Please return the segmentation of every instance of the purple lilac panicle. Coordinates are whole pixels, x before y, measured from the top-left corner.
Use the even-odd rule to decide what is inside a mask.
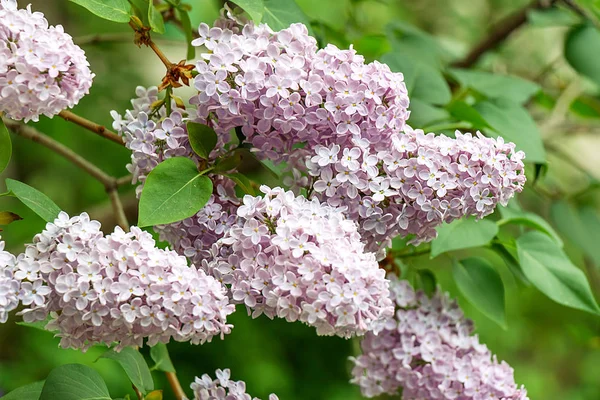
[[[20,296],[20,284],[19,280],[15,279],[13,272],[16,262],[16,258],[10,253],[4,250],[5,242],[0,240],[0,323],[4,323],[7,321],[9,312],[17,308],[21,300]]]
[[[368,333],[361,344],[363,354],[352,359],[354,365],[352,382],[360,386],[364,396],[373,397],[384,393],[395,394],[402,388],[402,400],[422,400],[437,399],[460,400],[528,400],[527,393],[523,387],[518,388],[514,381],[513,370],[506,362],[498,362],[485,345],[480,343],[477,335],[472,335],[473,323],[466,319],[456,302],[451,300],[448,295],[439,291],[430,299],[421,291],[416,292],[406,281],[400,281],[391,275],[390,292],[397,309],[395,317],[387,321],[383,330],[378,334]]]
[[[388,284],[383,270],[378,267],[374,254],[365,252],[355,224],[344,216],[343,209],[323,205],[315,199],[311,201],[279,188],[271,189],[262,185],[263,197],[244,196],[243,203],[238,209],[239,220],[223,238],[213,246],[213,260],[202,263],[206,270],[229,287],[234,301],[245,304],[255,317],[263,313],[271,318],[277,316],[291,322],[298,320],[317,328],[317,334],[347,337],[364,334],[375,326],[377,322],[390,317],[393,311],[392,303],[388,296]]]
[[[229,369],[221,370],[217,368],[216,373],[217,379],[213,380],[208,374],[204,374],[201,378],[196,377],[194,382],[191,385],[194,395],[194,400],[260,400],[259,398],[253,397],[246,393],[246,384],[242,381],[235,381],[231,380],[231,374]],[[271,394],[267,400],[276,400],[280,399],[275,394]]]
[[[51,117],[63,110],[74,106],[90,89],[94,75],[90,70],[84,51],[73,43],[71,36],[66,33],[61,25],[50,26],[42,13],[32,12],[30,6],[25,9],[18,9],[16,0],[0,0],[0,111],[5,112],[8,117],[19,120],[38,120],[40,115]]]
[[[95,344],[116,345],[117,350],[127,346],[142,346],[146,337],[150,346],[160,342],[166,343],[171,339],[178,341],[189,341],[196,344],[211,340],[213,336],[228,334],[232,326],[226,323],[226,317],[234,311],[234,306],[230,304],[222,285],[203,271],[187,264],[186,259],[173,251],[158,249],[150,234],[134,226],[129,233],[117,227],[112,234],[104,236],[100,230],[100,223],[89,219],[87,213],[71,218],[62,211],[54,223],[48,223],[45,230],[34,237],[33,243],[15,260],[3,256],[0,286],[0,315],[14,308],[16,300],[27,307],[20,312],[26,322],[42,321],[51,316],[46,329],[57,332],[63,348],[86,349]],[[8,302],[3,296],[8,286]]]

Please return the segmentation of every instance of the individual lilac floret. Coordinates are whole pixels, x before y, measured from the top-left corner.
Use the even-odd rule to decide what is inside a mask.
[[[203,46],[211,52],[201,54],[203,60],[197,61],[194,86],[200,93],[189,101],[198,106],[198,117],[211,126],[227,141],[231,128],[239,127],[261,157],[277,161],[287,159],[296,144],[305,143],[311,149],[318,145],[334,143],[342,147],[348,147],[356,140],[373,143],[388,142],[393,131],[402,129],[409,115],[407,90],[401,73],[393,73],[388,66],[376,61],[368,64],[353,49],[343,50],[331,45],[319,50],[315,39],[309,35],[306,26],[294,23],[288,28],[275,33],[265,24],[255,26],[251,22],[243,27],[240,33],[229,29],[201,24],[199,28],[200,37],[191,43],[196,46]]]
[[[4,250],[5,242],[0,240],[0,323],[5,323],[8,317],[8,313],[18,307],[20,299],[19,297],[20,285],[20,281],[14,277],[13,272],[16,260],[12,254]]]
[[[183,110],[174,111],[168,118],[163,108],[157,113],[152,113],[150,105],[158,99],[158,91],[156,87],[147,88],[137,87],[136,96],[132,101],[133,110],[127,110],[123,117],[115,111],[110,112],[114,119],[113,127],[124,136],[126,147],[132,151],[131,162],[127,167],[132,174],[134,183],[138,183],[136,191],[139,198],[147,175],[161,162],[172,157],[182,156],[190,158],[199,164],[202,160],[196,155],[189,143],[186,122],[189,115]],[[154,227],[161,239],[167,241],[178,254],[185,255],[193,264],[200,265],[202,259],[210,255],[210,248],[236,220],[236,211],[239,201],[236,197],[233,182],[227,178],[210,175],[215,189],[206,206],[195,215],[183,221]],[[221,143],[221,151],[226,147]]]
[[[229,369],[221,370],[217,368],[216,373],[217,379],[213,380],[208,374],[204,374],[201,378],[196,377],[194,382],[191,384],[191,388],[194,392],[194,400],[261,400],[246,393],[246,384],[242,381],[235,381],[231,380],[231,374]],[[274,394],[270,394],[268,400],[276,400],[280,399]]]
[[[479,132],[475,135],[456,131],[455,138],[414,130],[407,125],[402,133],[392,135],[391,146],[358,144],[346,149],[334,144],[327,146],[317,146],[314,153],[305,157],[309,175],[313,177],[312,188],[320,200],[332,206],[347,206],[347,217],[359,223],[361,236],[371,252],[386,246],[392,237],[413,235],[412,245],[431,240],[437,236],[435,228],[442,223],[469,216],[481,218],[492,213],[498,203],[506,205],[516,192],[520,192],[526,180],[523,161],[525,154],[521,151],[516,151],[514,143],[505,143],[501,136],[497,139],[485,137]]]
[[[178,341],[189,341],[196,344],[211,340],[213,336],[228,334],[232,326],[226,323],[226,317],[234,311],[221,284],[202,270],[187,265],[186,259],[173,251],[158,249],[150,234],[134,226],[129,233],[117,227],[111,235],[103,236],[99,222],[90,220],[87,214],[71,218],[62,211],[54,223],[48,223],[45,230],[34,237],[33,244],[28,245],[25,252],[18,256],[15,263],[10,262],[2,269],[0,276],[8,277],[9,282],[18,299],[26,308],[20,312],[26,322],[44,321],[50,316],[46,329],[56,331],[64,348],[86,349],[95,344],[116,345],[117,350],[127,346],[142,346],[145,338],[150,346],[160,342],[167,343],[171,339]],[[0,313],[13,308],[9,298],[9,307],[0,309]]]
[[[392,315],[393,309],[389,295],[385,271],[379,268],[374,253],[366,253],[355,223],[345,218],[342,209],[321,204],[316,200],[310,201],[279,188],[271,189],[262,185],[263,197],[245,196],[238,210],[239,220],[223,238],[213,246],[213,261],[202,263],[204,267],[220,281],[230,287],[231,295],[234,301],[245,304],[255,317],[263,313],[271,318],[277,316],[291,322],[298,320],[315,327],[319,335],[336,335],[344,337],[364,334],[378,322]]]
[[[38,120],[40,115],[51,117],[63,110],[75,106],[82,97],[88,93],[94,76],[91,72],[84,51],[73,43],[71,36],[66,33],[61,25],[50,26],[42,13],[32,12],[30,6],[25,9],[18,9],[16,0],[0,0],[0,112],[4,112],[8,117],[18,120]]]
[[[513,370],[506,362],[498,362],[486,346],[480,343],[477,335],[472,335],[473,323],[466,319],[456,302],[451,300],[448,295],[439,291],[430,299],[422,291],[415,292],[407,281],[400,281],[391,276],[390,292],[397,309],[395,318],[386,321],[384,330],[376,334],[368,333],[361,344],[363,354],[351,359],[354,365],[352,382],[360,386],[364,396],[373,397],[384,393],[395,395],[402,388],[402,400],[434,399],[465,400],[528,400],[526,389],[518,388],[514,381]]]

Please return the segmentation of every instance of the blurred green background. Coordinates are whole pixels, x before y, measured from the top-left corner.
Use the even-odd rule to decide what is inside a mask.
[[[522,207],[548,219],[565,241],[565,250],[573,262],[585,271],[596,294],[600,294],[600,232],[598,180],[600,176],[600,101],[598,84],[578,75],[565,60],[563,47],[567,31],[585,19],[564,6],[528,13],[526,22],[497,48],[486,53],[473,68],[500,74],[512,74],[536,82],[541,89],[524,105],[536,122],[547,149],[547,170],[533,186],[534,168],[528,169],[529,184],[519,198]],[[517,282],[497,255],[486,249],[459,251],[458,255],[483,255],[500,270],[506,287],[508,329],[504,330],[465,302],[452,281],[449,258],[409,257],[403,261],[412,269],[432,269],[443,288],[458,298],[467,315],[475,321],[480,338],[493,352],[514,366],[516,381],[526,386],[532,399],[559,400],[600,400],[600,317],[557,305],[535,289]],[[246,380],[250,394],[263,398],[273,391],[283,400],[326,399],[330,400],[361,399],[359,389],[348,383],[350,366],[347,358],[357,350],[358,342],[317,336],[310,327],[262,317],[253,321],[241,307],[231,320],[235,327],[230,336],[201,346],[169,344],[170,352],[183,386],[204,373],[214,374],[215,368],[231,368],[234,379]],[[370,61],[391,52],[396,59],[431,56],[427,47],[414,46],[404,55],[387,33],[389,24],[418,27],[443,50],[442,64],[459,59],[492,30],[496,23],[529,3],[521,0],[422,0],[417,2],[398,0],[298,0],[299,5],[308,16],[321,45],[329,42],[345,47],[351,44]],[[133,393],[125,375],[112,360],[96,360],[104,350],[95,347],[86,353],[58,349],[58,341],[51,334],[13,324],[14,318],[0,328],[0,391],[7,392],[22,385],[45,378],[54,366],[76,362],[94,366],[104,377],[114,398]],[[0,176],[22,180],[47,194],[70,215],[86,211],[101,221],[106,232],[116,225],[103,186],[43,147],[13,135],[14,153],[10,167]],[[79,103],[74,112],[110,127],[110,110],[125,111],[137,85],[158,85],[164,68],[148,48],[139,49],[127,40],[83,45],[96,76],[92,92]],[[60,119],[42,118],[36,128],[69,146],[114,176],[127,175],[128,151]],[[124,38],[131,36],[127,26],[104,21],[66,0],[33,0],[32,8],[44,12],[51,24],[62,24],[73,37],[122,32]],[[1,198],[0,209],[13,211],[25,218],[4,228],[2,234],[9,250],[16,254],[45,223],[15,199]],[[409,122],[419,126],[431,121],[431,113],[443,113],[445,101],[420,101],[418,94],[413,92],[413,119]],[[211,0],[188,0],[194,27],[202,21],[210,23],[217,17],[221,2]],[[172,61],[184,58],[186,49],[182,34],[172,25],[158,43]],[[135,221],[136,204],[131,185],[121,189],[130,221]],[[593,1],[577,2],[591,21],[597,22]],[[162,375],[155,374],[156,386],[164,388],[166,399],[173,397]],[[452,97],[465,95],[447,75]],[[518,120],[513,122],[516,135],[522,126]],[[435,86],[423,96],[423,100],[436,91]],[[600,69],[600,52],[594,56]]]

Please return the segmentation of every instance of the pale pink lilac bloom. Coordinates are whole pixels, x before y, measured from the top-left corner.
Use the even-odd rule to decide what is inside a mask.
[[[194,400],[261,400],[246,393],[246,383],[242,381],[233,381],[231,378],[231,373],[229,369],[216,369],[216,376],[217,378],[213,380],[208,374],[204,374],[201,378],[196,377],[194,382],[190,386],[194,393]],[[278,396],[272,394],[268,396],[268,400],[279,400]]]

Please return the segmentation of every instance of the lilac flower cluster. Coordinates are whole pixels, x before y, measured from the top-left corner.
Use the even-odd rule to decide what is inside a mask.
[[[263,197],[245,196],[237,212],[239,219],[227,234],[214,245],[212,261],[204,261],[203,266],[220,281],[229,287],[234,301],[245,304],[255,317],[263,313],[271,318],[277,316],[291,322],[298,320],[315,327],[320,335],[336,335],[344,337],[363,334],[372,329],[373,325],[391,316],[393,311],[384,270],[379,269],[374,254],[365,252],[355,223],[345,218],[343,210],[318,203],[316,199],[311,201],[279,188],[271,189],[262,185]]]
[[[402,399],[408,400],[427,399],[474,400],[524,400],[528,399],[526,389],[518,388],[514,381],[513,370],[507,363],[497,361],[486,346],[480,343],[477,335],[471,335],[473,329],[472,322],[466,319],[455,301],[451,301],[447,294],[439,292],[429,299],[422,291],[417,292],[405,281],[400,281],[391,276],[390,293],[397,307],[395,318],[386,322],[384,330],[377,335],[368,332],[361,344],[363,354],[352,360],[354,365],[352,382],[360,386],[364,396],[373,397],[385,393],[393,395],[402,387]]]
[[[435,228],[442,223],[473,215],[480,219],[491,213],[499,202],[505,206],[514,193],[521,191],[525,182],[523,152],[515,150],[514,143],[505,143],[501,137],[497,139],[485,137],[478,132],[476,137],[456,131],[455,138],[414,130],[407,125],[403,133],[393,134],[390,146],[361,146],[359,142],[355,146],[343,148],[336,144],[315,147],[315,155],[306,158],[309,175],[313,177],[312,188],[320,200],[332,206],[347,206],[347,217],[358,222],[363,240],[368,244],[367,249],[373,251],[386,246],[392,237],[413,234],[412,245],[436,238]]]
[[[30,298],[19,299],[20,285],[18,280],[13,277],[13,272],[16,261],[15,257],[10,253],[4,250],[5,242],[0,240],[0,323],[4,323],[7,321],[9,312],[17,308],[21,299],[26,303],[31,304]]]
[[[240,34],[227,29],[200,24],[199,37],[191,43],[196,46],[203,46],[211,52],[203,54],[196,67],[198,73],[193,84],[200,93],[189,101],[198,106],[198,117],[216,129],[224,143],[228,141],[230,129],[241,126],[247,140],[262,157],[277,161],[288,158],[295,144],[306,143],[309,149],[325,144],[336,144],[342,147],[351,147],[354,141],[370,143],[388,142],[394,131],[402,129],[409,115],[407,90],[401,73],[392,73],[387,65],[376,62],[365,64],[364,58],[351,49],[341,50],[331,44],[320,50],[304,25],[296,24],[275,33],[266,25],[245,24]]]
[[[228,334],[232,326],[226,323],[226,317],[234,311],[234,306],[230,304],[222,285],[203,271],[187,265],[185,258],[172,251],[157,248],[150,234],[134,226],[129,233],[117,227],[111,235],[103,236],[99,222],[91,220],[86,213],[71,218],[63,211],[53,223],[48,223],[45,230],[36,236],[25,252],[17,257],[16,262],[9,261],[0,272],[0,276],[9,281],[8,287],[27,308],[20,312],[26,322],[44,321],[50,316],[46,329],[57,332],[63,348],[86,349],[95,344],[116,345],[118,350],[126,346],[142,346],[146,337],[150,346],[173,339],[179,341],[189,341],[196,344],[211,340],[213,336]],[[14,300],[9,292],[8,307],[4,307],[4,297],[0,297],[0,314],[14,308]]]
[[[191,384],[191,388],[194,392],[194,400],[261,400],[246,393],[246,384],[242,381],[235,381],[231,380],[231,374],[229,369],[221,370],[217,368],[216,373],[217,379],[213,380],[208,374],[204,374],[201,378],[196,377],[194,383]],[[268,400],[279,400],[275,394],[271,394]]]
[[[136,97],[131,101],[133,108],[122,116],[115,111],[110,112],[114,121],[112,127],[124,136],[126,147],[132,151],[131,163],[126,166],[132,174],[134,183],[140,183],[135,190],[139,198],[147,176],[159,163],[171,157],[183,156],[193,159],[197,164],[201,161],[190,146],[185,122],[190,118],[189,113],[182,114],[182,110],[173,111],[167,118],[164,107],[153,114],[151,104],[158,100],[158,91],[156,87],[147,88],[136,87]],[[194,216],[180,222],[153,227],[159,234],[161,240],[167,241],[176,252],[187,257],[193,263],[199,266],[203,258],[210,256],[210,248],[236,221],[236,211],[239,201],[235,194],[234,182],[225,177],[211,175],[215,189],[206,206]],[[215,155],[220,151],[216,150]]]
[[[50,26],[41,12],[32,12],[30,6],[25,9],[18,9],[16,0],[0,0],[0,110],[11,118],[37,121],[40,115],[51,117],[65,109],[74,106],[90,89],[94,75],[90,71],[88,62],[82,49],[74,44],[71,36],[66,33],[61,25]]]

